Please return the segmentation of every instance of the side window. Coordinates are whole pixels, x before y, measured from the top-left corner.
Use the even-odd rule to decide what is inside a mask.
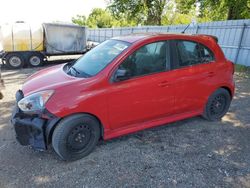
[[[139,76],[146,75],[167,70],[170,70],[170,62],[169,43],[167,42],[157,42],[155,43],[151,43],[144,46],[140,48],[133,53],[128,57],[126,59],[119,67],[118,69],[126,70],[126,71],[130,78]]]
[[[200,54],[201,62],[204,63],[210,62],[215,60],[214,55],[211,50],[208,49],[208,48],[201,44],[199,44],[200,46]]]
[[[201,44],[195,42],[189,41],[185,41],[179,40],[177,41],[176,42],[176,47],[179,64],[180,67],[183,67],[197,64],[206,63],[210,62],[214,60],[214,56],[211,51],[206,47]]]

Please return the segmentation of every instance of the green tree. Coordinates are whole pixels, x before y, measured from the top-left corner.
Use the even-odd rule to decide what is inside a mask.
[[[107,11],[100,8],[94,8],[90,14],[87,20],[87,25],[92,28],[109,28],[113,26],[113,23],[114,21],[110,13]]]
[[[122,17],[119,19],[114,18],[109,11],[110,10],[99,9],[101,8],[94,8],[87,19],[86,18],[86,17],[82,15],[77,15],[77,16],[72,18],[72,22],[79,25],[83,25],[87,26],[91,28],[109,28],[114,26],[115,27],[135,26],[136,24],[133,20],[129,20],[125,18],[127,17]]]
[[[144,0],[145,5],[147,14],[147,18],[146,23],[148,25],[153,25],[157,24],[158,25],[162,25],[162,17],[164,12],[164,8],[165,8],[167,4],[167,0]]]
[[[188,11],[190,12],[184,13],[180,12],[177,8],[176,10],[176,2],[173,0],[172,1],[171,0],[165,10],[165,14],[163,15],[162,22],[163,25],[172,25],[183,24],[187,24],[191,23],[191,21],[195,18],[196,12],[195,8],[193,6],[192,9]]]
[[[86,17],[83,15],[77,15],[77,16],[72,18],[72,22],[79,25],[83,25],[87,26],[91,28],[109,28],[113,26],[119,26],[119,22],[112,17],[110,13],[110,12],[100,8],[94,8],[86,20]]]
[[[183,13],[184,14],[188,14],[190,10],[193,6],[199,7],[200,11],[199,10],[200,14],[199,17],[202,18],[206,17],[207,19],[208,17],[212,20],[226,20],[243,19],[250,18],[250,0],[199,0],[176,0],[177,5],[177,9]]]
[[[86,21],[87,21],[86,17],[83,15],[75,15],[77,16],[72,18],[72,22],[79,25],[84,26],[86,25]]]
[[[91,28],[99,28],[120,27],[142,25],[164,25],[183,24],[187,24],[191,22],[194,18],[199,22],[203,22],[219,20],[234,19],[241,19],[250,18],[250,0],[109,0],[107,9],[106,10],[98,8],[93,9],[88,18],[84,16],[78,15],[72,18],[72,22],[81,25],[86,25]]]
[[[161,25],[162,23],[162,17],[164,13],[164,10],[170,0],[110,0],[108,8],[111,12],[114,17],[118,19],[123,18],[125,17],[127,20],[131,20],[137,24],[148,25]]]
[[[143,24],[145,19],[144,12],[144,7],[140,0],[110,0],[109,4],[108,5],[108,9],[117,20],[124,18],[129,22],[133,22],[137,25],[139,24]]]

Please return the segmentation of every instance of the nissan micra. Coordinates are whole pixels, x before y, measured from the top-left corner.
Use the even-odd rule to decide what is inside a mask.
[[[30,145],[37,150],[45,150],[50,143],[55,151],[63,160],[77,160],[89,154],[94,148],[100,139],[109,139],[137,131],[200,115],[211,121],[220,120],[227,112],[234,94],[234,83],[233,78],[234,68],[233,63],[226,59],[221,49],[217,43],[216,37],[205,35],[166,34],[136,34],[118,37],[107,40],[91,50],[74,62],[49,67],[34,74],[27,79],[21,90],[17,91],[16,96],[17,104],[13,112],[11,121],[14,126],[17,139],[21,145]]]

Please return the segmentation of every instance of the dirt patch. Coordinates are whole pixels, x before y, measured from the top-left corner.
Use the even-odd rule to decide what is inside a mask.
[[[108,141],[100,142],[94,151],[88,156],[81,160],[69,163],[61,161],[55,154],[52,149],[45,152],[37,152],[28,147],[21,146],[16,142],[13,129],[9,121],[14,102],[15,91],[19,89],[27,77],[40,69],[23,69],[18,71],[8,70],[3,70],[3,77],[5,81],[6,87],[4,91],[4,99],[0,101],[0,187],[119,187],[236,187],[250,187],[250,79],[235,76],[236,86],[236,95],[232,103],[228,114],[219,122],[209,122],[199,117],[192,118],[152,129],[150,129]]]

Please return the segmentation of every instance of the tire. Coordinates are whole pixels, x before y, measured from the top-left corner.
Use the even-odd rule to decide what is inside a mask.
[[[227,112],[228,110],[232,99],[229,93],[226,89],[221,88],[217,90],[209,97],[209,98],[205,107],[205,109],[203,115],[204,118],[211,121],[217,121],[221,119]]]
[[[23,67],[24,65],[24,57],[19,53],[10,53],[8,54],[7,54],[5,58],[6,64],[7,67],[11,69],[18,69]]]
[[[43,55],[39,53],[33,53],[35,52],[31,53],[28,57],[28,62],[31,67],[35,67],[42,66],[44,62],[44,60],[43,62],[44,57]]]
[[[98,121],[92,116],[85,114],[76,114],[78,115],[73,115],[66,118],[59,122],[53,133],[52,138],[52,146],[55,151],[63,160],[72,161],[80,159],[88,155],[95,147],[99,140],[100,136],[100,125]]]

